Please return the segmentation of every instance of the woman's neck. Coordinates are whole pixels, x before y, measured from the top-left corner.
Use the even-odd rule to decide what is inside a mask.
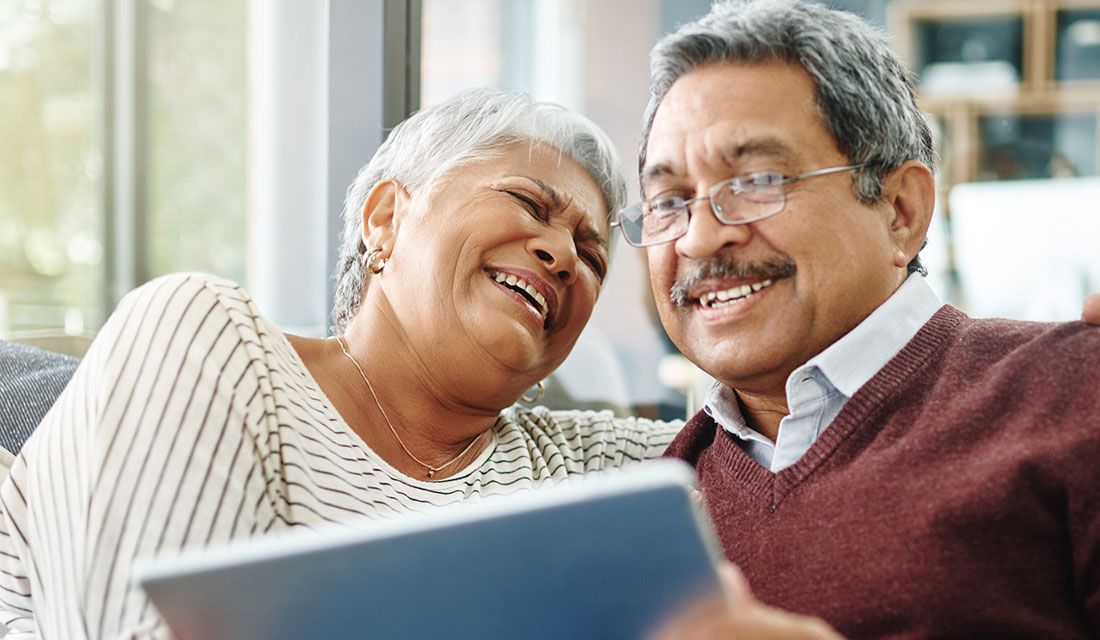
[[[380,339],[379,332],[362,330],[353,323],[341,339],[319,340],[288,336],[322,390],[345,421],[375,453],[396,469],[413,478],[436,480],[453,475],[472,463],[491,441],[488,432],[496,421],[497,411],[469,406],[443,388],[429,375],[414,354],[404,353],[399,341]]]

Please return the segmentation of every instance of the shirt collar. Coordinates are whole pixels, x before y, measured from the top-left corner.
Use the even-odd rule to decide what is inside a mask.
[[[835,388],[849,398],[895,356],[916,334],[925,323],[944,305],[920,275],[910,275],[890,297],[850,332],[793,372],[788,380],[787,389],[791,387],[791,380],[816,367]],[[732,389],[717,381],[709,389],[704,400],[703,410],[723,427],[745,439],[754,439],[758,434],[747,426],[740,411],[737,395]]]
[[[703,409],[712,419],[726,431],[743,440],[756,442],[765,447],[774,448],[774,443],[764,435],[749,427],[743,417],[736,392],[716,380],[709,389],[704,400]],[[766,466],[766,462],[760,462]]]
[[[792,377],[815,365],[836,389],[850,398],[910,342],[919,330],[944,304],[920,275],[910,275],[894,293],[857,326],[793,373]]]

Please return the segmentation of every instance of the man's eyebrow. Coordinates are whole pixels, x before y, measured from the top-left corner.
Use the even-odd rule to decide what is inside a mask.
[[[791,147],[776,138],[760,138],[747,141],[733,146],[721,154],[727,164],[733,165],[747,157],[760,156],[771,157],[783,162],[792,163],[797,155]],[[644,168],[640,178],[642,183],[661,177],[680,177],[682,173],[673,168],[671,164],[662,162]]]
[[[679,175],[669,163],[660,163],[648,166],[643,169],[640,178],[641,182],[645,182],[660,177],[675,177]]]
[[[791,147],[778,139],[774,138],[761,138],[748,141],[734,146],[722,155],[731,166],[738,160],[754,156],[763,156],[775,158],[783,162],[792,163],[797,155]]]

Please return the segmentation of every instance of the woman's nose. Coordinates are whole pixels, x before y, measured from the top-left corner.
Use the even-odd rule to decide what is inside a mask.
[[[565,239],[565,233],[556,233],[551,237],[547,237],[549,233],[532,240],[532,249],[534,254],[547,270],[561,282],[566,285],[572,284],[576,277],[576,251],[571,238]]]

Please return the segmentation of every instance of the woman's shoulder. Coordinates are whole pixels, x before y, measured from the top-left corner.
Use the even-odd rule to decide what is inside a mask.
[[[134,348],[147,348],[171,344],[173,350],[199,348],[221,341],[231,340],[235,342],[258,343],[271,336],[281,335],[274,325],[262,317],[249,294],[238,284],[226,278],[202,273],[175,273],[156,278],[129,292],[121,301],[99,332],[91,351],[113,353],[118,345],[137,345],[127,348],[127,352],[133,354]]]
[[[599,442],[646,442],[656,445],[668,443],[682,428],[684,423],[678,421],[663,421],[631,416],[618,416],[608,410],[599,411],[581,410],[555,410],[540,406],[530,407],[516,405],[506,410],[505,415],[520,429],[530,434],[556,437],[588,443]]]
[[[251,297],[239,284],[226,278],[205,273],[185,272],[165,275],[155,278],[131,291],[121,300],[112,317],[121,316],[130,319],[131,323],[138,318],[142,324],[154,323],[171,326],[173,320],[185,321],[190,317],[197,315],[202,318],[232,316],[238,322],[245,321],[253,324],[260,316]]]
[[[526,407],[521,405],[515,405],[508,410],[519,420],[556,425],[574,425],[578,428],[607,428],[651,430],[656,429],[672,429],[677,430],[683,426],[681,421],[662,421],[641,417],[616,415],[612,410],[589,410],[553,409],[543,406]]]
[[[134,289],[123,298],[123,302],[134,299],[150,302],[171,300],[182,292],[186,295],[226,303],[240,302],[251,303],[251,297],[241,285],[227,278],[202,272],[178,272],[157,277]]]

